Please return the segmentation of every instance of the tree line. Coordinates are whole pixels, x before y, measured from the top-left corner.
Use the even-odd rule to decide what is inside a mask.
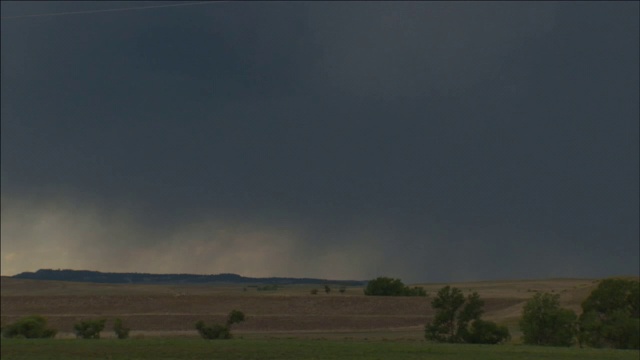
[[[640,349],[640,281],[624,279],[604,279],[581,304],[582,312],[579,317],[573,310],[561,308],[559,294],[537,293],[525,303],[518,325],[523,335],[522,340],[524,344],[552,346],[573,346],[606,347],[624,349]],[[459,288],[444,286],[438,292],[430,304],[435,311],[434,319],[425,325],[425,338],[432,342],[497,344],[507,342],[511,337],[507,327],[481,318],[483,312],[484,302],[476,291],[465,297]],[[364,291],[365,295],[388,296],[428,296],[421,287],[408,288],[398,279],[379,277],[370,281]]]

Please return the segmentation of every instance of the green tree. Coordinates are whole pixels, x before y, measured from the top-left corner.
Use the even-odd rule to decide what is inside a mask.
[[[3,329],[3,336],[7,338],[25,338],[29,339],[42,338],[52,338],[56,335],[57,331],[47,327],[47,319],[38,315],[33,315],[31,316],[25,317],[10,325]]]
[[[207,339],[231,339],[232,335],[230,329],[231,325],[244,321],[245,317],[244,313],[238,310],[233,310],[228,316],[227,320],[225,325],[215,324],[211,326],[207,326],[202,320],[198,321],[195,325],[195,327],[202,338]]]
[[[474,343],[494,344],[502,342],[510,338],[507,328],[488,321],[479,319],[483,313],[484,302],[476,292],[469,295],[465,298],[461,290],[447,286],[439,290],[436,296],[431,302],[432,308],[437,311],[434,320],[425,325],[425,336],[427,340],[439,342],[459,343],[463,342]]]
[[[511,338],[508,328],[505,326],[501,326],[493,322],[477,319],[472,322],[469,330],[464,337],[465,342],[479,344],[498,344],[507,341]]]
[[[458,337],[456,333],[457,328],[456,323],[457,314],[465,302],[464,294],[457,288],[452,288],[448,285],[439,290],[436,296],[431,302],[432,308],[436,310],[435,319],[426,325],[425,330],[425,337],[429,340],[440,342],[458,342]]]
[[[76,337],[86,339],[100,339],[100,332],[105,328],[106,319],[100,319],[98,320],[86,320],[75,324],[74,326]]]
[[[469,332],[468,329],[469,325],[472,321],[480,319],[480,317],[483,313],[484,301],[481,300],[478,293],[474,292],[467,297],[466,303],[462,309],[459,313],[457,317],[457,329],[456,331],[459,338],[465,339]]]
[[[379,277],[370,281],[369,281],[364,291],[364,295],[375,296],[425,296],[427,295],[423,288],[419,287],[410,288],[404,285],[404,283],[399,279],[384,277]]]
[[[242,311],[236,310],[232,310],[232,311],[229,315],[226,324],[227,326],[231,326],[233,324],[239,323],[244,321],[245,319],[245,315]]]
[[[129,333],[130,329],[126,327],[124,327],[122,320],[118,318],[117,317],[114,321],[114,331],[118,339],[126,339],[129,337]]]
[[[582,304],[583,312],[579,320],[580,330],[578,338],[581,344],[596,347],[609,347],[625,349],[640,349],[640,281],[621,279],[607,279],[602,281]]]
[[[326,292],[328,295],[331,291],[331,289],[329,285],[324,285],[325,294]]]
[[[344,286],[340,286],[339,291],[341,294],[344,294],[346,290],[346,287]]]
[[[541,293],[537,293],[525,304],[519,324],[523,335],[523,341],[525,344],[558,346],[569,346],[573,344],[576,333],[576,315],[573,311],[560,307],[559,294]]]

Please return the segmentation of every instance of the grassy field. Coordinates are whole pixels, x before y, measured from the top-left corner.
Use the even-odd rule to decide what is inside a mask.
[[[207,341],[199,339],[169,339],[156,338],[120,340],[111,339],[91,340],[2,340],[1,359],[21,360],[60,359],[227,359],[390,359],[398,360],[407,359],[429,359],[438,360],[471,359],[478,360],[489,359],[496,360],[503,359],[516,360],[523,359],[575,359],[586,360],[629,359],[637,360],[639,355],[638,351],[605,350],[593,349],[538,347],[515,345],[464,345],[432,344],[421,341],[391,341],[284,339],[236,339],[225,341]]]

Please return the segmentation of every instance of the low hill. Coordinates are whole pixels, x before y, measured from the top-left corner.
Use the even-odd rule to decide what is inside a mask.
[[[160,274],[138,273],[122,273],[104,272],[84,270],[66,270],[41,269],[35,272],[24,272],[13,276],[13,278],[20,279],[44,280],[99,283],[108,284],[227,284],[259,284],[282,285],[311,284],[317,285],[330,283],[331,284],[349,286],[362,286],[366,284],[366,281],[351,280],[331,280],[311,278],[300,278],[278,277],[257,278],[247,277],[229,273],[225,274],[206,275],[188,274]]]

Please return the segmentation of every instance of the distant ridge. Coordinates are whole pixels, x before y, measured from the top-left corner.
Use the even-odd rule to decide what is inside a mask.
[[[211,275],[183,274],[161,274],[139,273],[118,273],[84,270],[56,269],[41,269],[34,272],[24,272],[11,277],[21,279],[46,280],[119,284],[209,284],[213,283],[240,284],[266,284],[283,285],[306,284],[332,284],[350,286],[361,286],[366,285],[367,281],[351,280],[331,280],[311,278],[300,278],[278,277],[257,278],[245,277],[235,274],[227,273]]]

